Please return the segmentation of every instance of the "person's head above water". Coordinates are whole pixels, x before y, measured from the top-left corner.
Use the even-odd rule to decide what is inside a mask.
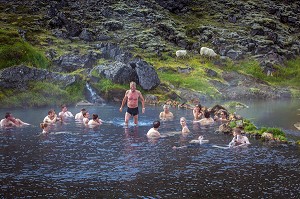
[[[241,135],[241,129],[239,128],[234,128],[233,130],[233,134],[236,135]]]
[[[130,89],[133,93],[136,89],[136,83],[132,81],[131,83],[130,81]]]
[[[159,128],[160,124],[160,121],[157,120],[153,122],[153,128]]]

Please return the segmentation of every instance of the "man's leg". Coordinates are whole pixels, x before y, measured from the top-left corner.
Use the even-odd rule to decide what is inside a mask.
[[[134,122],[137,126],[138,122],[138,115],[135,115],[134,118]]]
[[[128,125],[129,120],[131,116],[127,111],[125,114],[125,125]]]

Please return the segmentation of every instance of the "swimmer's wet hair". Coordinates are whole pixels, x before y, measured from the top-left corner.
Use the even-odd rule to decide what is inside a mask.
[[[236,127],[236,128],[233,129],[233,131],[240,135],[241,133],[241,129]]]
[[[153,124],[154,129],[155,128],[158,128],[160,125],[160,121],[156,120],[158,121],[154,121]]]

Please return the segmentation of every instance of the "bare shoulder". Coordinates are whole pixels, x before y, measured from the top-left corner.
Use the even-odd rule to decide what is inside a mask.
[[[130,90],[128,90],[125,92],[125,96],[127,96],[129,94]]]

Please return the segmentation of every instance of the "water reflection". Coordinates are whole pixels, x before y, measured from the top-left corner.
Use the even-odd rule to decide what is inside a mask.
[[[33,126],[0,130],[0,166],[1,170],[0,181],[0,196],[6,198],[20,197],[79,198],[166,198],[170,197],[183,198],[260,198],[262,193],[267,198],[281,197],[294,198],[298,196],[300,184],[300,152],[298,147],[285,145],[267,145],[250,137],[251,144],[248,148],[225,149],[212,147],[213,143],[221,146],[231,142],[232,136],[220,135],[214,132],[220,123],[204,126],[192,123],[193,117],[190,110],[170,109],[175,117],[173,121],[162,121],[159,130],[161,134],[166,136],[150,142],[145,135],[152,126],[152,122],[158,118],[161,107],[147,107],[147,113],[140,116],[138,126],[131,124],[124,126],[124,115],[118,112],[118,105],[109,105],[88,107],[89,111],[100,115],[104,122],[98,128],[90,128],[72,120],[66,123],[53,126],[52,133],[41,135],[41,130],[38,125],[49,108],[18,110],[10,111]],[[182,150],[172,150],[173,145],[179,146],[188,145],[190,140],[197,138],[202,135],[211,142],[206,145],[200,145]],[[186,117],[191,132],[182,136],[179,117]],[[74,113],[79,111],[81,107],[70,107],[69,110]],[[258,117],[266,117],[261,113],[257,113]],[[252,107],[251,111],[259,111],[259,109]],[[252,114],[244,110],[243,114]]]

